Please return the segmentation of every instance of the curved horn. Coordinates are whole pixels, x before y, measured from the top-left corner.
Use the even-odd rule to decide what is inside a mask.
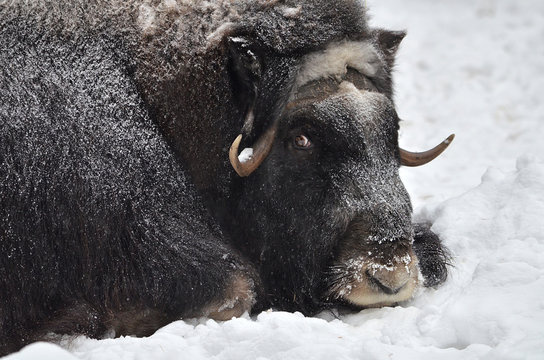
[[[277,132],[277,125],[275,122],[257,141],[253,147],[253,154],[246,162],[240,162],[238,156],[238,149],[243,136],[241,134],[235,139],[230,148],[229,153],[229,158],[232,166],[239,176],[244,177],[248,176],[257,169],[267,156],[271,149]]]
[[[441,143],[432,149],[424,152],[411,152],[401,149],[400,150],[401,165],[406,166],[414,167],[423,165],[431,161],[441,154],[449,145],[453,140],[456,135],[452,134]]]

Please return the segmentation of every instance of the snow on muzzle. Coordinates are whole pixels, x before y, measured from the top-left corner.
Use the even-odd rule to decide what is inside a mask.
[[[329,287],[329,299],[346,301],[351,304],[363,307],[372,307],[389,306],[411,298],[419,283],[419,277],[418,260],[412,248],[413,232],[411,225],[401,226],[404,221],[392,228],[385,228],[381,231],[376,231],[376,225],[380,224],[379,215],[366,215],[357,217],[351,221],[339,246],[338,254],[334,263],[330,270]]]

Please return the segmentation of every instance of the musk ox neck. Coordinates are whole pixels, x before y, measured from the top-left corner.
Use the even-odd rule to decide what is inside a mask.
[[[187,169],[198,190],[211,202],[226,196],[233,173],[228,161],[228,149],[241,128],[243,115],[234,103],[227,71],[228,56],[222,42],[236,26],[243,13],[248,11],[251,1],[182,1],[166,0],[155,4],[143,2],[135,8],[133,23],[137,40],[136,53],[136,80],[150,111],[151,117],[155,120],[175,155]]]

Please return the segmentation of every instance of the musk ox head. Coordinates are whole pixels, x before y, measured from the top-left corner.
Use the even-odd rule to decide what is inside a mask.
[[[395,303],[410,298],[421,281],[420,270],[439,268],[443,258],[429,255],[440,245],[418,252],[416,232],[411,221],[411,203],[397,172],[400,165],[416,166],[431,160],[444,150],[451,138],[428,152],[412,153],[398,148],[398,117],[393,103],[391,73],[397,48],[405,33],[368,28],[363,2],[359,0],[320,0],[226,1],[219,0],[211,2],[184,2],[184,7],[170,18],[167,11],[157,11],[155,20],[164,18],[172,34],[145,36],[146,50],[140,58],[144,66],[138,72],[142,78],[149,103],[172,147],[187,168],[197,188],[205,197],[214,215],[236,247],[256,265],[265,288],[261,305],[310,313],[329,305],[343,302],[360,306],[376,306]],[[253,149],[251,157],[238,157],[243,148]],[[156,77],[157,69],[173,75]]]
[[[432,160],[446,148],[452,137],[426,153],[412,153],[398,148],[398,118],[392,98],[391,70],[397,48],[405,33],[380,30],[365,31],[358,37],[330,41],[321,48],[300,53],[279,54],[260,46],[258,41],[244,37],[229,38],[233,83],[245,110],[245,120],[241,135],[234,141],[230,150],[230,162],[240,178],[233,197],[237,199],[232,233],[235,242],[257,265],[266,288],[265,305],[310,313],[334,303],[346,303],[363,307],[388,305],[409,299],[422,281],[414,246],[414,229],[411,219],[412,210],[409,197],[399,177],[398,169],[400,165],[417,166]],[[251,157],[239,158],[239,148],[252,147]]]

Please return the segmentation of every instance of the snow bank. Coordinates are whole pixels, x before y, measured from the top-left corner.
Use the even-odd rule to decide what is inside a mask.
[[[544,355],[544,263],[541,258],[544,253],[544,222],[539,220],[544,212],[544,162],[533,156],[523,156],[518,159],[516,171],[506,172],[496,169],[487,170],[479,186],[459,197],[447,201],[436,207],[423,209],[418,217],[434,222],[434,230],[440,233],[452,253],[455,263],[449,280],[440,288],[422,290],[415,298],[401,307],[363,310],[359,313],[341,315],[326,311],[316,318],[307,318],[298,313],[265,312],[252,319],[248,316],[224,322],[203,319],[175,322],[161,329],[151,337],[142,339],[127,337],[118,339],[94,340],[81,337],[62,343],[72,354],[54,345],[42,343],[34,344],[7,358],[21,360],[37,358],[76,359],[177,359],[181,356],[188,359],[383,359],[539,359]]]
[[[391,29],[406,29],[408,34],[400,45],[395,77],[396,103],[400,117],[404,120],[401,124],[400,145],[409,150],[426,150],[437,144],[451,133],[456,133],[456,137],[449,149],[436,161],[419,168],[404,168],[401,172],[416,207],[422,204],[437,203],[459,195],[477,185],[482,174],[491,166],[507,170],[514,168],[517,157],[526,153],[544,154],[544,103],[542,95],[544,84],[544,3],[538,0],[462,0],[448,1],[420,0],[407,2],[402,0],[372,0],[369,5],[374,24]]]
[[[19,352],[2,358],[6,360],[11,360],[15,359],[20,360],[33,360],[37,359],[44,360],[70,360],[77,359],[67,351],[55,345],[47,343],[35,343],[27,346]]]
[[[426,319],[441,326],[437,327],[427,323],[422,335],[432,334],[434,345],[439,347],[470,348],[471,344],[480,344],[489,348],[488,358],[492,359],[544,357],[544,274],[544,221],[544,163],[535,156],[523,156],[517,160],[517,171],[507,172],[492,168],[484,174],[481,185],[457,198],[447,201],[434,210],[422,212],[421,216],[434,221],[433,229],[440,234],[454,255],[455,267],[447,284],[434,292],[429,292],[414,300],[412,305],[427,311],[429,302],[432,308],[439,305],[440,312],[436,318],[430,317]]]

